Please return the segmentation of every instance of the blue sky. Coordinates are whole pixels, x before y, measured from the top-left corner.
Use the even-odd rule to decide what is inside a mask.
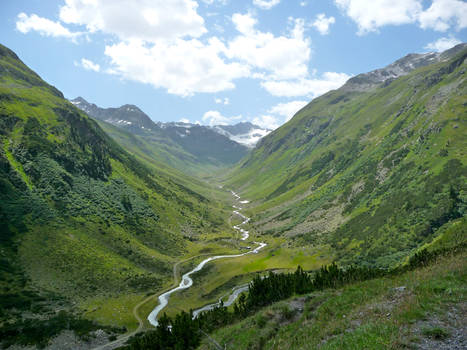
[[[58,88],[69,98],[80,96],[102,107],[114,107],[129,103],[137,105],[155,121],[174,121],[185,120],[207,124],[222,124],[248,120],[272,128],[282,124],[307,102],[329,90],[339,87],[352,75],[382,67],[411,52],[442,51],[458,43],[467,41],[467,2],[461,0],[169,0],[3,0],[0,4],[0,42],[15,51],[21,59],[44,79]]]

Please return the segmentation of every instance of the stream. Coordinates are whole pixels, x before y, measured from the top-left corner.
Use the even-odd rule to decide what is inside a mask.
[[[167,305],[171,294],[175,293],[175,292],[189,288],[193,285],[193,281],[190,276],[194,273],[200,271],[209,262],[215,260],[229,258],[234,258],[257,253],[268,244],[260,242],[253,242],[259,246],[245,253],[230,255],[222,255],[210,257],[202,261],[193,269],[183,275],[180,284],[176,287],[162,294],[158,297],[159,305],[149,314],[148,319],[149,323],[155,327],[158,325],[157,316]],[[242,208],[234,205],[234,214],[240,216],[243,220],[241,224],[240,224],[233,227],[242,234],[241,240],[245,241],[249,236],[249,232],[238,226],[248,223],[250,219],[239,212]],[[226,306],[231,305],[235,300],[239,294],[248,289],[248,285],[243,285],[234,288],[232,293],[224,304]],[[200,312],[209,310],[219,305],[220,303],[220,299],[218,303],[207,305],[193,312],[194,319]],[[232,194],[240,204],[245,204],[249,202],[246,200],[240,201],[240,196],[233,191],[231,191]]]

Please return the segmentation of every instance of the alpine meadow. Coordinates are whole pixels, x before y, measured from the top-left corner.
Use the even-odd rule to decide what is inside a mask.
[[[0,198],[0,349],[94,350],[347,349],[467,349],[467,2],[460,0],[361,1],[357,0],[298,1],[272,0],[133,0],[57,0],[38,2],[5,0],[0,6]]]

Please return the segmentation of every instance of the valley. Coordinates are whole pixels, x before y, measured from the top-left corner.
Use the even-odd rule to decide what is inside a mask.
[[[356,345],[352,348],[378,348],[378,344],[416,344],[409,331],[399,338],[395,335],[410,324],[417,324],[413,334],[422,334],[421,321],[434,325],[436,317],[453,335],[466,325],[459,310],[465,308],[467,212],[467,44],[460,44],[439,54],[411,54],[384,68],[352,77],[341,87],[315,98],[282,126],[272,130],[250,123],[208,126],[181,122],[157,123],[134,104],[104,109],[81,98],[69,100],[24,64],[14,52],[0,44],[0,217],[1,221],[0,322],[1,347],[23,349],[64,346],[59,338],[67,333],[84,349],[130,349],[165,348],[218,348],[212,338],[233,349],[340,348],[346,341]],[[460,324],[449,323],[442,308],[454,308]]]

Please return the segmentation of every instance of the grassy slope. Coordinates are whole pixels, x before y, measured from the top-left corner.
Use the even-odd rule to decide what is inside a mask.
[[[194,254],[201,250],[211,251],[226,250],[226,243],[215,239],[231,231],[227,225],[221,198],[214,200],[215,191],[167,167],[159,170],[157,166],[149,166],[148,160],[138,161],[107,136],[97,124],[63,98],[60,92],[43,81],[6,48],[0,45],[0,194],[1,250],[0,288],[2,307],[1,318],[13,320],[21,315],[21,310],[46,312],[39,305],[54,295],[58,303],[78,302],[90,312],[87,316],[129,327],[135,326],[133,321],[114,319],[106,305],[94,306],[105,296],[114,305],[122,295],[129,294],[135,297],[121,299],[127,313],[131,315],[131,309],[148,291],[152,292],[171,283],[172,264],[181,257]],[[200,242],[201,235],[207,236],[206,244]]]
[[[389,266],[435,237],[437,229],[447,221],[465,214],[466,207],[467,147],[467,121],[466,117],[467,85],[464,60],[467,54],[465,50],[450,60],[418,69],[407,75],[367,92],[358,92],[343,88],[328,93],[316,99],[296,114],[292,120],[263,139],[257,147],[233,172],[227,181],[228,185],[241,190],[245,197],[254,200],[251,212],[260,232],[270,235],[286,237],[293,245],[316,247],[331,245],[342,262],[362,262],[380,266]]]
[[[181,183],[192,189],[202,193],[206,192],[206,182],[198,180],[199,177],[204,178],[212,177],[212,174],[224,171],[225,166],[199,162],[194,156],[188,153],[175,144],[167,137],[155,140],[155,136],[150,134],[135,134],[113,125],[102,121],[96,120],[103,130],[127,151],[147,166],[176,179]],[[225,192],[214,187],[210,190],[216,192],[216,196],[224,197],[227,201],[229,199]],[[197,174],[196,178],[186,174]]]
[[[466,253],[464,249],[460,254],[442,256],[428,266],[396,276],[380,278],[352,284],[339,289],[331,289],[312,293],[274,304],[237,323],[214,332],[211,336],[221,344],[226,344],[229,349],[377,349],[419,348],[421,344],[426,348],[441,348],[447,344],[458,345],[465,336],[467,297],[467,276]],[[441,247],[457,245],[465,241],[467,226],[465,219],[456,221],[455,225],[444,232],[428,249],[433,250]],[[199,349],[214,349],[211,343],[206,339]]]
[[[166,135],[153,132],[140,132],[140,134],[135,134],[128,132],[123,129],[102,121],[97,121],[103,130],[126,149],[151,163],[156,162],[158,166],[167,169],[167,168],[178,169],[187,173],[202,175],[214,171],[218,171],[223,168],[219,164],[215,165],[210,162],[202,162],[173,141]]]

